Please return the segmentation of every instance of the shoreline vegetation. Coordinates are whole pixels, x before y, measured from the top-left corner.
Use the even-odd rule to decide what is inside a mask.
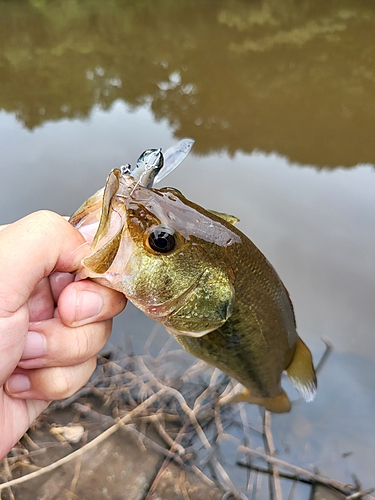
[[[125,491],[127,500],[137,499],[152,500],[159,498],[166,500],[220,500],[266,498],[277,500],[298,500],[298,487],[309,488],[311,500],[321,498],[323,493],[330,499],[375,499],[370,495],[373,490],[362,491],[359,480],[353,475],[354,485],[343,484],[314,469],[308,470],[278,458],[273,442],[271,416],[269,412],[261,410],[261,424],[250,422],[244,404],[220,405],[220,400],[236,390],[236,384],[217,369],[209,368],[200,360],[191,362],[180,349],[170,352],[168,342],[154,358],[149,351],[150,344],[145,346],[146,354],[139,356],[119,349],[98,357],[98,367],[89,383],[68,400],[53,403],[37,420],[28,432],[3,461],[0,467],[0,499],[5,500],[18,500],[29,499],[31,490],[34,497],[44,500],[90,498],[120,498]],[[230,465],[222,446],[227,441],[234,445],[235,453],[234,464]],[[326,352],[318,365],[320,370],[332,347],[327,344]],[[241,476],[246,479],[246,488],[238,486]]]

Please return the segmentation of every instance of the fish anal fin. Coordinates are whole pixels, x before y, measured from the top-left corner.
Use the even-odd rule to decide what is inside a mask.
[[[104,274],[109,268],[113,262],[115,258],[118,251],[121,239],[122,233],[122,227],[115,236],[102,247],[91,255],[90,255],[83,260],[83,265],[90,271],[96,274]]]
[[[284,413],[289,412],[291,408],[291,404],[286,393],[282,390],[281,394],[275,397],[270,398],[264,397],[257,397],[252,395],[248,389],[244,387],[242,391],[229,401],[232,402],[247,402],[252,404],[256,404],[263,407],[268,410],[275,413]]]
[[[236,217],[235,216],[220,212],[213,210],[207,210],[207,211],[233,225],[237,224],[237,223],[241,220]]]
[[[309,402],[313,400],[317,389],[317,381],[311,353],[305,343],[298,337],[295,352],[292,361],[286,369],[286,371],[292,383],[304,399]]]

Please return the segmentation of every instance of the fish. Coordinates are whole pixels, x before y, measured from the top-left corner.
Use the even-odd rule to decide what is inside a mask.
[[[251,240],[236,227],[238,219],[234,216],[204,208],[188,199],[178,189],[167,187],[156,189],[148,174],[143,181],[138,168],[136,177],[131,176],[131,167],[110,171],[104,190],[97,192],[82,205],[69,220],[80,232],[90,227],[95,229],[88,255],[83,259],[77,273],[80,279],[88,278],[121,292],[138,308],[155,321],[160,322],[187,352],[218,368],[242,384],[243,390],[233,398],[232,402],[243,401],[261,406],[272,412],[281,413],[290,411],[291,403],[281,384],[282,372],[286,372],[294,386],[306,401],[312,401],[318,387],[311,353],[297,332],[293,306],[287,290],[272,265]],[[163,168],[163,155],[160,149],[152,150],[151,163],[158,176]]]

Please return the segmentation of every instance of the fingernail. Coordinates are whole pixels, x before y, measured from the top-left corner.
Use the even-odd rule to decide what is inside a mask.
[[[94,292],[88,291],[81,291],[77,292],[76,313],[75,322],[77,322],[89,319],[94,318],[99,314],[103,307],[104,302],[101,296]]]
[[[12,394],[24,392],[30,389],[31,386],[29,378],[26,375],[22,374],[15,374],[11,375],[6,383],[6,388],[7,392]]]
[[[27,335],[24,350],[21,359],[27,359],[36,358],[40,357],[44,355],[46,351],[46,344],[44,336],[38,332],[33,331],[29,331]]]

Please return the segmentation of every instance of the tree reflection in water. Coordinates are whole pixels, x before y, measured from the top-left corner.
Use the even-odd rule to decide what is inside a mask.
[[[158,120],[167,119],[177,137],[197,137],[196,152],[203,153],[225,150],[231,154],[254,151],[277,152],[295,162],[323,167],[352,166],[358,163],[373,163],[375,154],[374,134],[375,130],[375,6],[364,1],[349,0],[325,2],[285,0],[281,2],[270,0],[245,2],[237,0],[175,2],[171,0],[134,2],[110,0],[104,3],[97,0],[28,1],[0,2],[0,65],[1,77],[0,109],[14,113],[30,130],[50,120],[88,117],[95,106],[107,110],[119,98],[135,108],[147,103]]]

